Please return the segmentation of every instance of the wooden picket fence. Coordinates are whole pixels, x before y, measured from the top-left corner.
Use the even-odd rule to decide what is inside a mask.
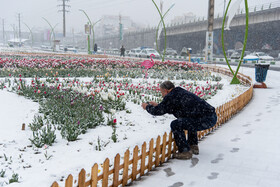
[[[99,186],[108,187],[124,186],[139,178],[158,166],[172,158],[174,152],[176,152],[177,148],[171,132],[169,134],[165,133],[162,137],[158,136],[155,142],[151,138],[148,148],[146,142],[142,143],[141,151],[138,146],[134,147],[131,157],[129,149],[126,151],[122,160],[119,153],[114,158],[114,162],[110,168],[110,161],[107,157],[100,168],[103,174],[99,174],[99,167],[96,162],[91,169],[91,173],[87,175],[84,169],[81,170],[78,177],[78,181],[73,179],[73,176],[70,174],[65,181],[65,187],[71,187],[76,186],[81,187],[85,187],[89,186],[94,187]],[[218,119],[215,126],[206,130],[198,132],[198,137],[200,140],[205,136],[223,124],[244,107],[251,99],[253,95],[253,90],[252,79],[245,75],[239,73],[238,78],[242,83],[250,86],[250,88],[242,94],[230,101],[216,108],[216,111]],[[232,76],[231,72],[225,68],[213,66],[204,65],[204,68],[209,70],[227,75]],[[54,182],[51,187],[59,187],[58,183]]]

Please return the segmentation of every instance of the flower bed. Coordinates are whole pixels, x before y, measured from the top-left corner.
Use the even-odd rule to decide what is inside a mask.
[[[170,79],[180,86],[194,93],[204,99],[211,99],[219,90],[223,88],[223,84],[220,84],[221,77],[213,74],[203,69],[200,65],[184,62],[167,61],[163,63],[156,61],[155,66],[149,70],[149,79],[144,79],[145,73],[140,66],[141,62],[137,62],[123,61],[111,59],[104,59],[53,57],[47,59],[31,56],[21,56],[16,59],[13,57],[5,57],[0,59],[0,74],[3,78],[0,81],[0,89],[11,91],[30,99],[39,103],[39,114],[34,117],[33,121],[28,124],[29,129],[33,131],[32,136],[28,139],[38,151],[46,149],[50,146],[55,147],[63,138],[67,141],[80,141],[80,137],[98,126],[107,126],[112,129],[109,141],[116,142],[122,141],[118,135],[116,130],[120,128],[123,124],[133,127],[133,120],[121,118],[124,112],[128,114],[132,112],[131,105],[136,105],[140,108],[140,104],[149,100],[161,101],[161,95],[159,91],[159,84],[164,80]],[[100,134],[100,136],[96,137],[95,150],[98,151],[103,150],[107,146],[108,142],[103,139],[104,134]],[[124,141],[128,137],[123,137]]]

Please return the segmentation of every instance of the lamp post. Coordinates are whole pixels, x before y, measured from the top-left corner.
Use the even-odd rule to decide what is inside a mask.
[[[53,45],[53,51],[55,51],[55,35],[54,28],[59,24],[57,23],[53,28],[52,26],[48,20],[46,18],[42,17],[42,19],[44,19],[48,24],[51,28],[52,33],[51,31],[51,33],[53,37],[53,43],[54,47]]]
[[[24,24],[29,30],[31,37],[31,48],[33,48],[33,35],[32,31],[29,26],[25,23]]]
[[[87,14],[84,10],[80,9],[78,10],[81,11],[86,15],[84,16],[86,16],[91,27],[93,40],[92,50],[93,50],[95,41],[94,34],[94,25],[98,23],[98,22],[102,20],[100,18],[97,22],[93,23],[92,22]]]

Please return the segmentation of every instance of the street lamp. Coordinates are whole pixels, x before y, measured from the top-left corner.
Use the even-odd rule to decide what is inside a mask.
[[[53,28],[52,26],[46,18],[42,17],[42,19],[44,19],[48,24],[51,28],[51,32],[52,30],[51,34],[53,35],[53,43],[54,47],[53,45],[53,51],[55,51],[55,35],[54,28],[59,24],[57,23]]]
[[[96,22],[92,24],[92,23],[89,17],[85,11],[81,9],[78,10],[81,11],[84,13],[88,20],[90,24],[92,32],[93,39],[93,43],[92,48],[94,48],[95,39],[94,38],[94,25],[98,23],[100,20],[101,22],[101,19]]]

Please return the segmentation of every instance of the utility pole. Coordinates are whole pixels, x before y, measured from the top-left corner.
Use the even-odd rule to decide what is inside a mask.
[[[206,33],[206,48],[205,53],[206,58],[205,61],[208,62],[212,62],[213,60],[213,32],[214,16],[214,0],[209,0],[208,15],[208,29]]]
[[[119,14],[119,40],[122,41],[123,39],[123,25],[121,21],[122,19],[121,14]]]
[[[67,12],[71,12],[68,10],[66,10],[66,8],[70,8],[70,5],[66,5],[66,1],[69,2],[69,0],[62,0],[62,5],[58,5],[58,6],[62,6],[62,10],[59,10],[59,12],[63,12],[63,37],[66,37],[66,18],[65,13]]]
[[[3,31],[3,44],[5,44],[5,32],[4,19],[2,19]]]
[[[19,25],[19,45],[21,45],[21,31],[20,18],[20,13],[18,13]]]

